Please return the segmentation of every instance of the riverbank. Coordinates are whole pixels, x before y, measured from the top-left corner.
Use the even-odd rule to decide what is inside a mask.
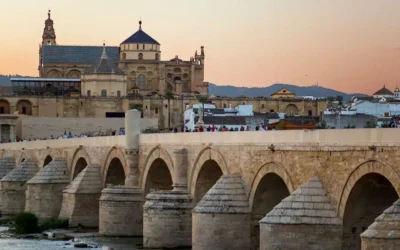
[[[80,244],[80,249],[89,248],[95,250],[136,250],[141,249],[142,243],[142,238],[137,238],[105,237],[101,237],[98,233],[94,231],[67,229],[53,230],[40,234],[35,234],[17,235],[10,232],[7,227],[0,227],[0,249],[5,250],[24,250],[28,249],[33,250],[50,250],[73,249],[77,249],[77,244]]]

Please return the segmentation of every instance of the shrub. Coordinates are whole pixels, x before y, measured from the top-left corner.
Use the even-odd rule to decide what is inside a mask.
[[[69,223],[68,219],[65,220],[53,218],[49,218],[51,219],[47,219],[42,222],[39,227],[40,231],[43,231],[51,229],[68,228],[69,224]]]
[[[15,233],[21,234],[36,233],[39,231],[38,228],[38,220],[37,216],[31,213],[25,212],[24,212],[15,216],[13,223],[13,225]]]

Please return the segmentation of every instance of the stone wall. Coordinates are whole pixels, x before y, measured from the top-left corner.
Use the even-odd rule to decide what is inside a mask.
[[[73,136],[83,134],[81,133],[97,134],[101,132],[105,133],[108,129],[115,130],[119,133],[120,129],[125,127],[125,118],[63,118],[37,117],[21,116],[21,134],[16,134],[22,138],[48,138],[52,135],[56,137],[63,135],[65,130],[67,133],[71,132]],[[154,128],[158,128],[158,120],[153,118],[141,118],[141,128],[143,129],[151,127]]]

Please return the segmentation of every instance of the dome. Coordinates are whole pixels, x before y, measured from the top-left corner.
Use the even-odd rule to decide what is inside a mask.
[[[142,22],[140,20],[139,25],[139,30],[132,35],[124,41],[123,40],[122,44],[133,43],[153,44],[160,45],[158,42],[142,30],[141,26]]]

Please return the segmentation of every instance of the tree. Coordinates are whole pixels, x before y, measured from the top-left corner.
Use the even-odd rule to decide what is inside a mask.
[[[205,104],[208,100],[208,97],[207,96],[203,96],[199,95],[197,98],[197,99],[202,105],[202,112],[203,110],[202,115],[202,120],[205,120],[203,119],[204,117],[204,102]]]
[[[336,101],[338,101],[338,104],[341,106],[343,103],[343,96],[338,96],[340,95],[336,96]]]
[[[170,100],[174,98],[174,94],[172,92],[168,91],[167,91],[165,95],[165,97],[168,101],[168,128],[170,131]]]

